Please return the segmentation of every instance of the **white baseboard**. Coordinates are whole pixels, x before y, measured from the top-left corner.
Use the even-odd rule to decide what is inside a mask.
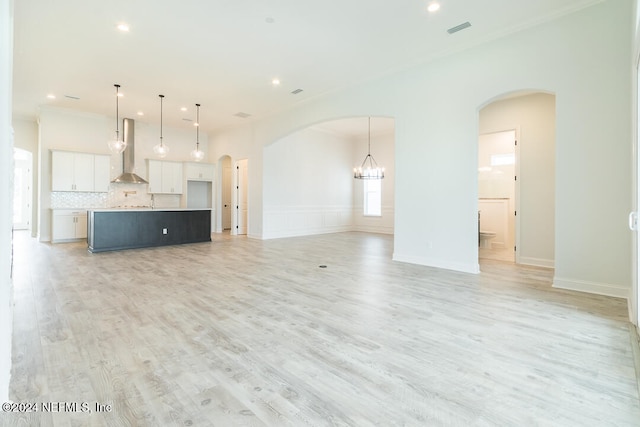
[[[528,265],[533,266],[549,268],[555,268],[555,260],[541,259],[537,258],[520,256],[518,259],[518,264]]]
[[[338,233],[352,231],[352,227],[324,227],[326,228],[315,229],[295,230],[291,230],[283,232],[276,232],[264,233],[261,238],[264,240],[282,238],[297,237],[326,234]]]
[[[552,286],[555,288],[578,291],[589,293],[621,298],[629,300],[629,293],[630,289],[615,285],[604,283],[593,282],[575,279],[571,279],[554,277],[553,284]]]
[[[360,225],[356,225],[351,228],[350,232],[351,231],[382,234],[389,234],[391,235],[395,233],[393,227],[379,226],[370,226]]]
[[[468,263],[470,264],[449,261],[441,259],[425,257],[419,257],[408,255],[399,254],[394,252],[392,260],[396,261],[403,262],[437,268],[467,273],[476,274],[480,274],[479,263]]]

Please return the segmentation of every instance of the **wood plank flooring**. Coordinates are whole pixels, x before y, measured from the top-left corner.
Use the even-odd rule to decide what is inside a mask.
[[[640,407],[626,307],[624,300],[551,289],[552,270],[520,267],[499,261],[483,260],[480,276],[392,262],[392,236],[348,233],[262,241],[216,234],[211,243],[95,254],[87,253],[86,244],[42,244],[18,232],[15,247],[15,309],[11,395],[14,402],[69,402],[112,405],[111,412],[89,413],[66,411],[0,415],[2,426],[537,426],[640,426]]]

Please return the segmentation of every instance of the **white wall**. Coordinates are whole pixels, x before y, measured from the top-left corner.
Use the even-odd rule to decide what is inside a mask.
[[[480,134],[516,128],[519,132],[518,138],[519,164],[520,207],[518,213],[520,228],[520,240],[518,245],[519,263],[549,267],[554,267],[555,223],[555,138],[556,126],[555,95],[538,93],[493,102],[482,109],[479,114],[479,130]]]
[[[308,128],[292,134],[264,148],[263,186],[264,190],[264,225],[263,238],[268,238],[327,233],[350,230],[353,226],[352,161],[352,142],[342,137],[330,133]]]
[[[12,118],[11,110],[12,104],[12,57],[13,35],[13,0],[0,0],[0,176],[0,206],[12,206],[13,168],[12,161],[13,157]],[[1,209],[0,214],[0,402],[8,401],[8,397],[11,363],[12,303],[11,253],[12,209]]]
[[[115,119],[104,116],[54,108],[42,108],[39,118],[39,174],[40,178],[38,191],[39,195],[39,240],[50,241],[51,175],[51,159],[50,150],[55,149],[102,154],[110,154],[106,142],[113,135]],[[156,158],[152,148],[159,142],[159,124],[146,122],[135,119],[135,173],[144,178],[148,177],[145,159]],[[180,129],[163,126],[163,141],[170,149],[168,156],[162,160],[190,161],[190,152],[195,148],[195,133],[192,128]],[[165,206],[176,207],[180,206],[180,196],[159,196],[156,206]],[[118,155],[111,155],[111,178],[117,177],[122,171],[122,158]],[[208,153],[208,141],[206,135],[200,135],[200,148]],[[120,191],[120,184],[111,184],[112,191]],[[146,186],[138,186],[140,192],[146,192]],[[172,197],[176,200],[167,200]]]
[[[556,243],[555,248],[556,286],[628,297],[630,288],[630,234],[627,230],[626,219],[630,206],[630,102],[631,0],[608,0],[577,12],[411,69],[300,104],[294,109],[255,123],[215,136],[214,159],[226,154],[236,159],[245,154],[250,160],[249,188],[250,234],[262,237],[262,147],[296,130],[318,122],[343,117],[377,115],[396,118],[396,170],[394,259],[398,260],[469,272],[478,272],[477,223],[477,158],[478,112],[488,101],[503,94],[525,89],[539,89],[556,94]]]
[[[635,154],[632,159],[633,167],[633,187],[632,192],[633,208],[637,213],[640,209],[639,202],[640,180],[639,163],[639,139],[638,124],[639,112],[638,108],[639,98],[638,94],[639,88],[638,81],[640,76],[638,76],[638,66],[640,63],[640,9],[638,6],[638,1],[634,0],[633,5],[634,11],[633,16],[635,17],[634,22],[632,65],[632,123],[633,151]],[[632,279],[633,287],[629,309],[632,322],[636,325],[636,330],[640,336],[640,293],[638,288],[639,272],[640,266],[639,257],[640,251],[638,247],[640,240],[637,232],[633,234],[632,250],[631,250],[634,268],[633,269]]]
[[[32,193],[33,197],[31,205],[32,209],[31,230],[32,236],[36,237],[38,227],[37,223],[38,205],[38,195],[37,191],[38,175],[37,158],[38,160],[38,126],[36,122],[32,120],[22,119],[18,119],[13,117],[14,141],[14,147],[23,149],[32,153],[33,164],[32,169],[33,180],[32,185]]]

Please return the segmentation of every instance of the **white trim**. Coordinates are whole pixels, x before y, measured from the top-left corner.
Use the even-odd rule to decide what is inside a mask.
[[[629,301],[629,293],[630,289],[616,285],[604,283],[593,282],[576,279],[554,277],[553,284],[554,288],[570,290],[621,298],[623,298]]]
[[[534,266],[540,267],[551,268],[555,268],[555,262],[554,260],[534,258],[532,257],[520,257],[518,264]]]
[[[361,232],[365,232],[381,234],[386,234],[390,235],[394,234],[394,228],[391,226],[387,226],[365,225],[354,225],[351,229],[351,231]]]
[[[479,274],[480,270],[478,263],[472,263],[468,264],[464,263],[452,262],[442,259],[399,254],[394,252],[392,259],[395,261],[408,263],[449,270],[466,273]]]

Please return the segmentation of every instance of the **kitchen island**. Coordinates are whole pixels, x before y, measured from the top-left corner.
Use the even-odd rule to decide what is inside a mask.
[[[211,241],[211,209],[162,209],[140,208],[138,209],[102,209],[88,210],[88,248],[90,252],[99,252],[148,247]]]

